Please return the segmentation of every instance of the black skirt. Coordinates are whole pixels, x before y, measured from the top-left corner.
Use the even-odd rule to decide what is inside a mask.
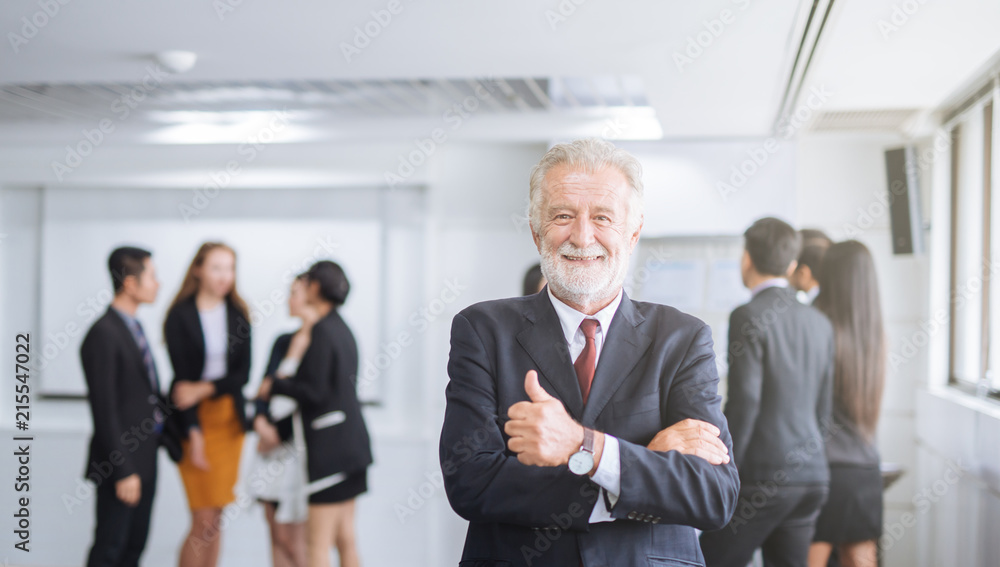
[[[309,495],[308,500],[310,504],[324,504],[335,503],[350,500],[367,491],[367,467],[357,472],[349,474],[343,481],[316,492]]]
[[[831,479],[829,496],[817,520],[813,541],[839,544],[876,540],[882,535],[883,499],[882,475],[878,467],[847,466],[832,465],[831,470]]]

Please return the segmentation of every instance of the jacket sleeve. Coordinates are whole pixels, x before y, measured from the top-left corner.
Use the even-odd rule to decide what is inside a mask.
[[[761,330],[750,321],[746,309],[739,308],[731,314],[729,329],[729,365],[727,395],[725,414],[728,420],[733,439],[733,459],[739,467],[743,462],[759,415],[763,385],[763,348]]]
[[[294,377],[272,381],[271,394],[282,394],[293,398],[302,406],[307,406],[313,404],[321,404],[329,399],[333,394],[333,386],[331,382],[336,358],[334,341],[324,326],[318,324],[313,326],[310,337],[310,344],[303,356],[298,369]]]
[[[728,464],[714,465],[697,456],[682,454],[676,451],[657,452],[619,438],[621,469],[621,493],[612,511],[612,516],[617,519],[627,518],[631,512],[641,513],[658,518],[657,523],[688,525],[706,531],[720,529],[728,523],[736,507],[740,483],[735,461],[731,459]],[[661,388],[664,422],[667,427],[689,417],[715,424],[721,431],[720,438],[732,452],[732,442],[726,420],[721,410],[721,399],[718,393],[718,377],[710,328],[704,324],[696,334],[689,346],[680,369],[670,382],[669,388]]]
[[[461,517],[473,522],[491,522],[533,527],[570,524],[569,529],[581,531],[589,530],[589,517],[599,494],[598,487],[587,478],[571,474],[567,466],[541,467],[523,465],[507,449],[497,412],[496,375],[491,367],[485,346],[468,319],[460,313],[453,319],[450,358],[448,364],[449,383],[446,389],[446,409],[439,450],[446,493],[453,508]]]
[[[276,426],[279,436],[283,440],[290,440],[293,434],[292,425],[292,417],[288,416],[275,422],[270,415],[270,399],[265,400],[259,399],[254,400],[255,415],[262,415]],[[265,377],[269,376],[273,377],[282,359],[286,356],[291,340],[292,335],[289,334],[280,336],[276,339],[271,351],[267,367],[265,373]]]
[[[114,466],[109,479],[116,481],[137,472],[133,452],[123,449],[122,438],[125,433],[119,413],[120,402],[118,395],[117,373],[119,372],[117,352],[112,338],[103,333],[96,333],[92,331],[81,346],[81,360],[88,388],[88,398],[93,416],[95,445],[109,453],[96,456],[115,464],[119,456],[110,454],[116,452],[121,455],[122,462]]]
[[[278,337],[272,347],[264,377],[272,377],[278,366],[281,360],[287,352],[287,344],[282,348],[282,342],[286,334]],[[269,412],[270,404],[270,399],[264,400],[258,398],[254,400],[255,415],[263,415],[271,422],[271,417]]]
[[[190,367],[190,354],[185,347],[185,340],[176,307],[168,312],[164,326],[164,334],[168,352],[174,374],[169,393],[170,404],[173,408],[173,391],[179,381],[195,381],[201,378]],[[193,427],[200,427],[198,415],[198,404],[187,409],[177,411],[177,419],[182,429],[185,433]]]

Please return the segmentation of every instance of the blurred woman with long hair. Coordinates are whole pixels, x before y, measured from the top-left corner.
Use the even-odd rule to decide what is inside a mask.
[[[831,470],[830,494],[818,520],[809,556],[809,567],[825,567],[835,547],[842,567],[875,567],[877,563],[877,540],[881,536],[883,500],[880,460],[875,438],[886,374],[886,341],[875,266],[870,250],[859,242],[851,240],[832,245],[825,254],[819,274],[820,293],[813,304],[830,318],[834,328],[835,341],[834,402],[832,423],[826,425],[826,451]]]
[[[372,462],[370,441],[357,396],[358,351],[353,333],[338,312],[346,300],[350,285],[342,268],[332,261],[319,261],[306,272],[308,302],[321,318],[312,326],[309,344],[294,376],[285,379],[263,378],[258,398],[267,399],[273,394],[290,396],[298,402],[301,413],[306,444],[309,501],[307,525],[308,567],[329,567],[331,547],[338,550],[341,567],[357,567],[359,563],[354,527],[355,497],[367,491],[367,468]]]
[[[164,333],[174,374],[170,396],[180,411],[174,414],[186,436],[179,468],[192,516],[191,528],[181,547],[179,565],[183,567],[213,567],[217,564],[221,542],[221,517],[223,508],[236,499],[234,493],[246,425],[245,399],[241,389],[248,383],[251,354],[251,340],[248,308],[236,287],[236,253],[228,245],[208,241],[199,248],[186,273],[179,292],[168,310],[164,326]]]

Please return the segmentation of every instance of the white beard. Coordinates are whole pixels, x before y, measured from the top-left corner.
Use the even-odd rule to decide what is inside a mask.
[[[579,305],[584,305],[614,296],[624,283],[628,265],[628,253],[622,253],[612,256],[604,246],[596,242],[585,249],[578,248],[566,241],[555,251],[543,238],[541,253],[541,271],[555,295],[561,299]],[[572,261],[564,259],[563,255],[567,256],[586,257],[599,256],[603,258],[598,266],[575,266]]]

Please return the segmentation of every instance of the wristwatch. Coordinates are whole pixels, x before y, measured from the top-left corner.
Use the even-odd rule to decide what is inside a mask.
[[[584,427],[584,439],[581,448],[570,457],[568,465],[571,472],[580,476],[588,474],[593,468],[594,464],[594,432],[591,428]]]

